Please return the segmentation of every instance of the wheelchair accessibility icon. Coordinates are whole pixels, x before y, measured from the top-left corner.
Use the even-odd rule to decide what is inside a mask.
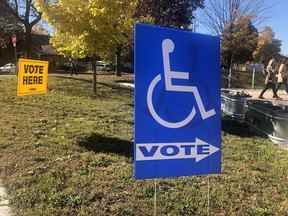
[[[215,109],[212,109],[207,111],[204,106],[203,102],[197,87],[195,86],[174,85],[172,82],[173,79],[189,80],[189,72],[171,71],[170,58],[169,54],[174,52],[175,46],[174,42],[170,39],[165,39],[162,43],[162,48],[164,68],[164,72],[165,90],[169,92],[175,92],[192,93],[194,96],[202,119],[205,120],[216,115]],[[196,115],[196,110],[194,105],[190,113],[184,120],[177,122],[170,122],[163,119],[157,113],[154,108],[153,101],[153,94],[154,90],[157,85],[162,79],[161,74],[158,74],[152,81],[149,86],[147,96],[147,103],[149,111],[152,116],[156,122],[165,127],[175,129],[183,127],[189,124],[193,120]]]

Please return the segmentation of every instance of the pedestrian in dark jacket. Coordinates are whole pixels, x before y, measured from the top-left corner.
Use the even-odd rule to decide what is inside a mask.
[[[75,60],[71,59],[69,60],[70,68],[70,75],[73,76],[73,74],[77,75],[78,74],[77,69],[77,65]]]
[[[276,75],[277,63],[275,59],[274,58],[270,60],[267,67],[266,68],[265,86],[265,87],[262,91],[259,96],[260,99],[264,99],[263,95],[268,89],[272,89],[273,93],[273,98],[279,99],[281,98],[277,95],[276,88],[276,82],[277,84]]]

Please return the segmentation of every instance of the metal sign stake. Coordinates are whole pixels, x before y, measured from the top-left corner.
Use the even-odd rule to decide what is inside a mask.
[[[208,188],[207,199],[208,197],[207,202],[207,215],[210,216],[210,180],[208,175],[208,177],[207,184],[208,182],[207,186],[208,184]]]
[[[154,181],[154,214],[152,215],[157,216],[157,182],[155,178]]]

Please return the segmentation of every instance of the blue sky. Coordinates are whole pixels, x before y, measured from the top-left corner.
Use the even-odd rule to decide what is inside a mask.
[[[288,1],[286,0],[269,0],[273,5],[273,1],[276,5],[275,6],[271,8],[270,17],[267,21],[266,21],[261,25],[267,25],[271,26],[275,33],[277,38],[281,40],[282,40],[282,54],[288,55],[288,6]]]
[[[259,31],[260,31],[266,26],[271,26],[274,32],[275,32],[275,36],[276,38],[281,40],[282,42],[282,54],[287,55],[288,57],[288,0],[267,0],[267,5],[273,5],[267,12],[267,16],[268,18],[259,26],[257,26]],[[198,32],[207,33],[207,30],[202,26],[200,26],[197,30]]]

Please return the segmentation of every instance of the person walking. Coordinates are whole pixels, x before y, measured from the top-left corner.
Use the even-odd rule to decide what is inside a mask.
[[[268,89],[272,89],[273,93],[273,98],[279,99],[281,98],[277,95],[276,88],[276,71],[277,63],[275,59],[273,57],[269,62],[267,67],[266,69],[265,86],[265,87],[262,91],[259,96],[260,99],[264,99],[263,95]]]
[[[70,76],[73,76],[74,74],[77,75],[78,74],[77,71],[77,66],[75,60],[70,58],[69,60],[70,72]]]
[[[278,91],[281,87],[283,85],[285,86],[285,90],[288,95],[288,85],[287,80],[288,76],[287,72],[288,74],[287,67],[287,62],[284,60],[282,60],[282,62],[279,68],[279,70],[277,76],[277,85],[276,92],[278,92]]]

